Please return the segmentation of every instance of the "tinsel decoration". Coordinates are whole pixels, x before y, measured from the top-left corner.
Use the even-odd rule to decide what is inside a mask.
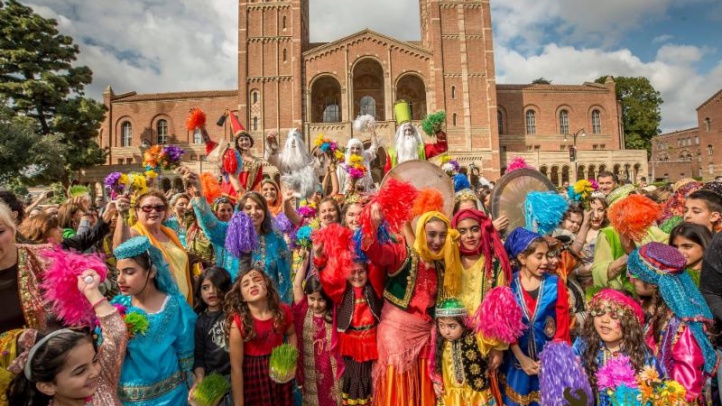
[[[641,241],[650,227],[654,225],[661,215],[662,210],[661,206],[645,196],[639,195],[630,195],[610,206],[608,210],[608,217],[612,226],[619,234],[637,242]]]
[[[123,316],[123,320],[126,325],[130,338],[131,338],[138,334],[145,335],[149,327],[149,321],[146,315],[135,311],[131,311]]]
[[[234,214],[229,223],[225,243],[225,247],[234,257],[239,258],[244,254],[248,254],[257,248],[258,244],[258,239],[254,225],[250,217],[240,210]]]
[[[50,265],[43,275],[41,286],[42,296],[44,301],[52,306],[53,313],[68,326],[85,326],[89,327],[95,324],[95,312],[85,296],[78,288],[78,277],[85,271],[90,269],[95,271],[100,276],[101,282],[105,280],[107,272],[106,264],[100,257],[93,255],[85,255],[56,248],[55,249],[42,251],[41,255],[45,258]]]
[[[232,389],[227,379],[218,373],[213,373],[204,377],[204,378],[191,393],[191,404],[194,406],[216,406],[226,394]]]
[[[583,401],[580,405],[593,406],[594,398],[590,384],[584,371],[572,348],[565,342],[549,342],[539,356],[541,366],[539,376],[540,393],[542,406],[568,406],[564,394],[567,390]]]
[[[522,320],[522,310],[515,300],[513,293],[509,287],[500,286],[490,290],[485,296],[484,299],[473,316],[471,323],[476,332],[480,332],[486,337],[498,340],[507,343],[514,343],[523,333],[527,327]]]
[[[206,115],[201,109],[197,108],[192,108],[189,113],[188,117],[186,119],[186,129],[191,132],[193,132],[198,128],[205,126],[206,120]]]
[[[323,272],[320,273],[320,279],[329,297],[339,299],[343,296],[346,286],[345,282],[349,275],[353,265],[354,256],[353,237],[353,231],[339,224],[333,223],[322,229],[314,230],[313,237],[314,244],[318,244],[322,245],[327,258],[327,262]],[[329,288],[338,286],[338,290]]]
[[[525,208],[526,224],[525,228],[531,231],[537,232],[543,236],[551,232],[560,224],[569,204],[567,200],[561,195],[555,192],[545,192],[533,191],[527,195],[524,206]]]
[[[419,216],[430,211],[436,211],[443,212],[444,202],[442,194],[438,190],[430,188],[425,188],[420,190],[416,199],[414,200],[412,212],[412,217]]]
[[[439,111],[432,114],[427,115],[422,121],[421,126],[425,133],[430,136],[435,136],[437,132],[441,130],[442,126],[446,119],[446,111]]]
[[[355,131],[364,132],[370,131],[370,127],[375,126],[376,120],[372,115],[367,114],[361,115],[355,119],[353,123],[353,127]]]
[[[289,382],[295,377],[298,357],[298,351],[296,347],[287,343],[279,346],[273,349],[269,361],[269,373],[271,380],[277,383],[282,384]]]
[[[374,203],[377,203],[384,219],[383,232],[388,235],[397,233],[405,223],[411,220],[412,216],[412,203],[416,199],[418,192],[414,186],[407,182],[401,181],[391,177],[381,189],[376,197],[363,210],[359,216],[359,223],[363,236],[372,236],[374,233],[371,217],[371,210],[374,206]]]
[[[455,193],[465,189],[471,189],[471,185],[466,175],[459,173],[458,173],[453,176],[453,180],[454,190]]]

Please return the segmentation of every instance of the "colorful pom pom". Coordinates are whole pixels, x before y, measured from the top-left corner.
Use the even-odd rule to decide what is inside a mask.
[[[186,127],[188,131],[193,132],[196,128],[200,128],[204,126],[206,122],[206,115],[201,109],[197,108],[192,108],[186,120]]]
[[[228,230],[225,245],[226,248],[234,257],[239,258],[244,254],[248,254],[257,248],[258,244],[258,240],[255,228],[250,217],[243,212],[239,211],[234,214],[228,226]]]
[[[202,189],[203,194],[209,204],[213,204],[213,203],[217,198],[222,196],[222,191],[217,179],[214,175],[208,172],[204,172],[200,174],[200,181]]]
[[[592,406],[594,402],[594,398],[590,384],[582,367],[572,348],[565,342],[548,342],[539,357],[541,366],[539,375],[541,404],[547,406],[568,406],[564,394],[568,390],[582,401],[574,404]]]
[[[412,212],[413,217],[419,216],[430,211],[443,211],[444,203],[442,194],[437,190],[429,188],[425,188],[420,190],[417,197],[414,201]]]
[[[535,168],[527,164],[525,160],[521,157],[519,156],[515,156],[508,162],[506,172],[504,173],[509,173],[519,169],[535,169]]]
[[[608,217],[613,228],[620,234],[634,241],[641,241],[644,237],[647,231],[660,217],[662,210],[661,206],[645,196],[639,195],[629,195],[608,208]]]
[[[522,310],[515,300],[514,295],[509,287],[500,286],[490,290],[485,296],[483,301],[477,309],[472,321],[472,325],[476,332],[480,332],[487,337],[499,340],[505,343],[511,343],[516,341],[523,333],[527,327],[522,320]]]

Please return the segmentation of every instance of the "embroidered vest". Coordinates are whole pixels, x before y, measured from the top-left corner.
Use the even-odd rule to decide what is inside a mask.
[[[461,346],[461,356],[465,380],[472,389],[479,392],[486,390],[489,386],[489,365],[486,358],[480,351],[476,337],[473,333],[467,332],[461,339],[460,348]]]
[[[411,248],[407,247],[407,257],[398,270],[390,273],[385,286],[384,297],[387,301],[403,310],[407,309],[410,303],[416,284],[417,277],[420,258],[418,253]],[[444,265],[443,261],[434,261],[436,271],[437,281],[437,295],[441,296],[443,285]],[[434,308],[429,308],[429,315],[433,318]]]
[[[516,297],[517,302],[521,305],[523,315],[522,320],[529,328],[518,341],[519,346],[528,356],[534,360],[538,360],[538,355],[544,348],[545,344],[553,339],[557,330],[556,321],[556,305],[558,293],[557,283],[561,283],[557,276],[550,275],[546,275],[542,278],[535,309],[527,309],[525,298],[518,274],[512,280],[511,288]]]
[[[353,313],[355,306],[355,296],[353,287],[348,283],[342,300],[337,311],[337,330],[340,332],[346,332],[350,326],[353,317]],[[377,321],[377,323],[380,319],[381,310],[383,303],[383,299],[378,297],[375,293],[371,285],[367,284],[364,288],[364,295],[372,314]]]

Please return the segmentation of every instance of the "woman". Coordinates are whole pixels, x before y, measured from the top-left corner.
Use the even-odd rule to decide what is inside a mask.
[[[114,249],[120,272],[118,283],[122,294],[113,299],[112,303],[126,307],[126,314],[137,313],[147,318],[148,325],[146,331],[136,334],[129,340],[122,368],[118,389],[119,396],[124,405],[146,405],[173,406],[187,403],[188,391],[187,379],[190,375],[193,361],[195,314],[179,290],[161,251],[144,235],[130,239]]]
[[[191,305],[193,300],[190,275],[190,262],[181,242],[176,233],[170,228],[163,225],[169,206],[166,196],[159,190],[151,189],[139,196],[136,201],[135,209],[137,221],[133,228],[129,227],[126,221],[122,221],[116,226],[113,243],[115,248],[132,237],[145,236],[150,240],[152,245],[159,249],[170,266],[171,272],[181,292]],[[129,208],[127,199],[122,198],[121,203],[125,219]]]
[[[62,229],[62,238],[68,238],[74,236],[81,225],[81,221],[89,221],[89,219],[86,215],[86,212],[83,207],[74,200],[69,200],[59,208],[58,215],[59,224]]]
[[[273,216],[277,216],[282,213],[284,208],[283,199],[278,186],[273,180],[269,179],[264,179],[261,183],[261,193],[266,201],[268,206],[269,211]]]
[[[184,193],[176,193],[171,199],[169,203],[171,208],[170,215],[163,224],[174,230],[182,244],[185,248],[187,245],[186,237],[187,229],[184,220],[185,213],[188,207],[190,199],[190,196]]]
[[[578,266],[574,270],[574,277],[581,286],[585,289],[593,284],[592,272],[591,270],[594,257],[594,252],[597,238],[600,230],[608,225],[608,222],[606,214],[608,206],[607,200],[602,197],[591,197],[589,205],[589,210],[584,213],[582,224],[573,242],[571,249],[580,259]]]
[[[671,233],[669,239],[669,244],[675,248],[685,257],[687,273],[691,276],[696,286],[699,286],[704,254],[712,239],[712,234],[708,228],[695,223],[683,222],[674,228]]]

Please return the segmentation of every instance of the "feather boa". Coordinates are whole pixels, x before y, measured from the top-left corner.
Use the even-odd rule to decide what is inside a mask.
[[[566,392],[577,397],[580,402],[572,404],[592,406],[594,402],[594,398],[590,384],[585,373],[572,348],[565,342],[549,342],[539,356],[541,367],[539,375],[539,380],[541,399],[541,404],[545,406],[567,406]]]
[[[378,193],[378,195],[370,203],[378,203],[384,219],[384,232],[388,234],[397,233],[405,223],[411,220],[412,216],[412,206],[410,203],[416,200],[418,192],[410,183],[391,178]],[[375,232],[371,219],[371,210],[374,205],[369,203],[363,210],[359,217],[359,223],[363,236],[372,236]]]
[[[330,274],[336,277],[346,279],[349,275],[354,258],[353,239],[353,231],[339,224],[333,223],[324,228],[313,231],[312,238],[314,244],[322,244],[327,255],[328,261],[324,273]]]
[[[471,185],[466,175],[460,173],[453,175],[453,179],[454,191],[455,193],[465,189],[471,189]]]
[[[361,132],[369,131],[369,127],[374,127],[376,122],[375,119],[372,115],[367,114],[361,115],[354,120],[353,125],[354,130]]]
[[[509,287],[500,286],[492,289],[486,294],[481,304],[477,309],[471,322],[472,326],[476,332],[480,332],[486,337],[496,339],[506,343],[511,343],[516,341],[523,333],[527,327],[522,320],[522,311]]]
[[[304,199],[312,195],[315,191],[318,182],[315,177],[314,170],[310,165],[308,165],[299,170],[296,170],[289,174],[285,174],[281,176],[281,181],[287,185],[291,189],[300,195],[300,197]]]
[[[635,241],[641,241],[647,231],[660,217],[662,210],[661,206],[645,196],[639,195],[630,195],[625,198],[610,206],[608,210],[608,215],[611,224],[616,231],[620,234]]]
[[[526,229],[537,232],[543,236],[551,232],[561,223],[564,214],[568,208],[569,202],[561,195],[555,192],[545,192],[533,191],[528,194],[524,203],[526,225]]]
[[[443,211],[444,203],[443,197],[439,191],[431,188],[425,188],[420,190],[417,197],[414,201],[412,212],[413,217],[419,216],[430,211]]]
[[[229,223],[228,227],[227,236],[225,242],[225,247],[234,257],[239,258],[244,254],[248,254],[257,248],[258,244],[258,240],[255,228],[251,219],[243,212],[240,211],[235,213]]]
[[[535,168],[527,164],[525,160],[521,157],[519,156],[515,156],[508,162],[507,167],[507,168],[504,174],[512,172],[519,169],[535,169]]]
[[[202,189],[203,194],[206,199],[208,203],[212,205],[216,198],[221,197],[222,191],[217,179],[214,175],[208,172],[204,172],[200,174],[200,181]]]
[[[431,136],[435,136],[437,132],[441,130],[441,126],[442,126],[446,119],[446,115],[445,111],[439,111],[427,115],[422,121],[421,125],[424,131],[427,135]]]
[[[292,223],[284,213],[279,213],[273,220],[274,228],[278,231],[283,234],[289,234],[293,231],[294,227]]]
[[[206,122],[206,115],[201,109],[197,108],[192,108],[186,120],[186,127],[188,131],[193,132],[196,128],[200,128],[204,126]]]
[[[44,279],[41,285],[44,302],[52,304],[53,311],[67,326],[93,326],[95,322],[95,312],[83,293],[78,288],[78,277],[86,270],[91,269],[97,272],[102,282],[106,279],[107,269],[105,263],[100,257],[92,255],[84,255],[77,253],[64,251],[59,248],[52,250],[43,251],[42,255],[50,264],[44,275]]]

